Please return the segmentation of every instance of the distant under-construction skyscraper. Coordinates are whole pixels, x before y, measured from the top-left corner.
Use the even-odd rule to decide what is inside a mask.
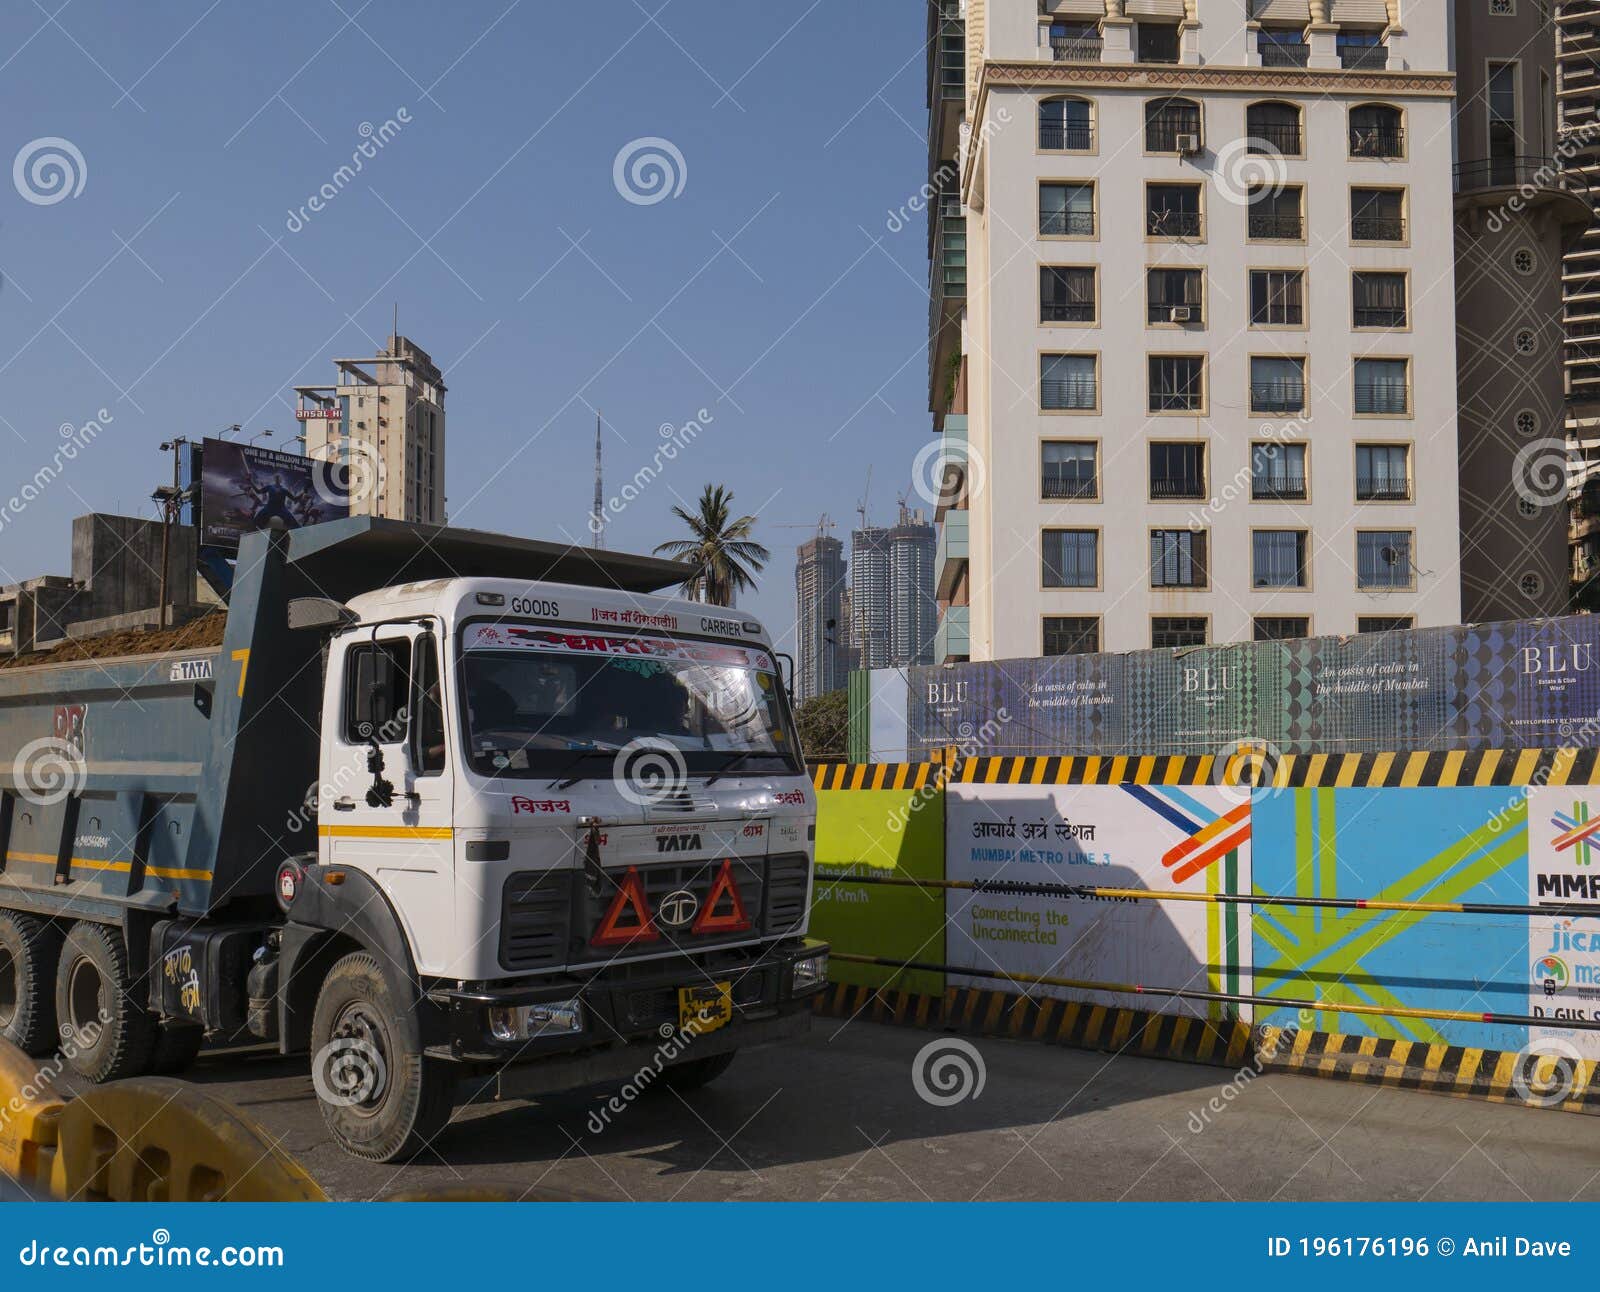
[[[897,668],[932,663],[938,616],[936,597],[935,567],[937,532],[920,511],[909,511],[902,503],[898,524],[888,531],[889,563],[889,665]]]
[[[890,529],[868,525],[853,531],[851,540],[850,573],[852,628],[851,637],[856,653],[855,667],[863,670],[889,667],[891,661],[890,642],[891,629]]]
[[[821,533],[798,546],[796,570],[797,646],[796,682],[797,698],[802,702],[844,687],[848,678],[845,614],[846,570],[841,541]]]

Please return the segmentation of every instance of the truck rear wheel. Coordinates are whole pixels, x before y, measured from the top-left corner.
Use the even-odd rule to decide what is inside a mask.
[[[56,978],[55,1004],[68,1065],[78,1074],[96,1083],[136,1076],[147,1070],[158,1025],[141,1001],[134,985],[121,932],[91,922],[78,922],[68,931],[60,956]]]
[[[0,911],[0,1035],[31,1056],[41,1056],[53,1050],[57,1042],[54,985],[62,941],[60,930],[47,921],[23,913]]]
[[[386,1162],[415,1156],[443,1131],[452,1112],[455,1080],[449,1065],[406,1048],[407,1029],[375,959],[364,952],[347,955],[332,967],[319,993],[312,1024],[313,1078],[324,1122],[337,1142],[350,1154],[369,1161]]]

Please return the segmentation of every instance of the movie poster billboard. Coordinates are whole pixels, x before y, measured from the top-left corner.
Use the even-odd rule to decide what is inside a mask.
[[[347,517],[350,509],[347,480],[337,466],[306,456],[217,439],[206,439],[200,454],[200,540],[203,545],[235,548],[243,534],[266,528],[276,521],[291,529]]]

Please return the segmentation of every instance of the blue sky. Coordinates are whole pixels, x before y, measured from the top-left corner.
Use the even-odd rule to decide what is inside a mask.
[[[723,0],[424,4],[385,0],[117,4],[48,0],[0,12],[0,161],[47,137],[68,140],[83,158],[81,191],[45,205],[0,184],[0,435],[10,494],[58,453],[61,426],[111,413],[106,430],[0,532],[0,581],[68,571],[69,518],[89,509],[151,515],[165,435],[208,435],[233,422],[294,436],[291,386],[331,380],[331,357],[371,353],[387,334],[396,301],[402,326],[446,371],[449,429],[447,490],[453,524],[587,542],[594,407],[604,410],[609,493],[656,453],[660,426],[712,413],[708,429],[609,525],[608,546],[642,551],[679,532],[668,511],[712,481],[730,484],[775,557],[751,606],[781,633],[793,624],[793,548],[823,511],[845,539],[872,463],[872,515],[888,518],[928,437],[924,223],[887,227],[924,181],[923,6],[908,0],[806,0],[786,8]],[[635,139],[667,139],[683,158],[682,192],[651,204],[624,201],[613,181],[613,160]],[[319,213],[290,219],[386,120],[399,129]]]

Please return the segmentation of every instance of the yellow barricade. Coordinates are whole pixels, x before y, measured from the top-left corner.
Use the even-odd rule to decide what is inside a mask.
[[[326,1194],[295,1160],[280,1150],[265,1130],[237,1108],[197,1087],[173,1079],[149,1077],[117,1082],[88,1090],[59,1110],[50,1192],[61,1199],[100,1201],[326,1201]]]
[[[51,1093],[51,1077],[14,1045],[0,1039],[0,1171],[33,1192],[47,1191],[56,1153],[58,1124],[64,1102]]]

